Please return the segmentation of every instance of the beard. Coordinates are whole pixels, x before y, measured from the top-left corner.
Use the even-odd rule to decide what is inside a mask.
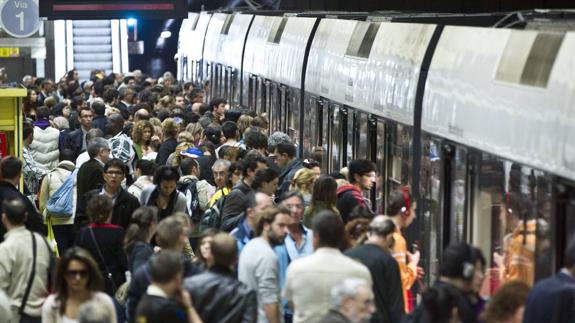
[[[268,239],[273,248],[273,246],[275,246],[283,244],[285,236],[283,234],[282,236],[278,235],[270,228],[268,231]]]

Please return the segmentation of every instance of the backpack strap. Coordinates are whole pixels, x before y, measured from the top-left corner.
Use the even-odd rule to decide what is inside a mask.
[[[30,231],[32,238],[33,259],[32,260],[32,268],[31,272],[25,292],[23,296],[21,305],[19,309],[18,313],[21,317],[24,313],[24,310],[31,290],[36,271],[36,259],[37,255],[36,240],[34,233]]]

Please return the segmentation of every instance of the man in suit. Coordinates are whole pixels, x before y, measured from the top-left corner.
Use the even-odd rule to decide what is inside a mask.
[[[80,123],[80,128],[73,131],[67,134],[67,140],[64,140],[65,144],[65,148],[72,149],[75,153],[75,157],[87,149],[86,134],[92,127],[93,113],[91,109],[87,107],[83,107],[79,112],[78,120]]]
[[[93,139],[88,147],[88,153],[91,159],[83,164],[78,171],[76,182],[77,184],[76,188],[77,204],[77,214],[79,211],[78,206],[85,205],[84,197],[87,192],[101,187],[104,183],[103,173],[104,171],[104,165],[109,159],[111,149],[110,149],[108,141],[103,138],[98,137]],[[76,225],[82,225],[82,219],[76,219]]]
[[[569,245],[565,254],[565,267],[556,275],[543,280],[537,283],[530,292],[525,307],[523,323],[548,322],[575,322],[575,238]]]

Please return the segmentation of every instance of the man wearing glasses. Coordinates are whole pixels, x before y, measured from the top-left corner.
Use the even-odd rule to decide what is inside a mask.
[[[100,188],[95,189],[88,192],[84,195],[83,203],[78,205],[78,214],[84,215],[86,204],[93,196],[100,195],[106,195],[112,199],[114,205],[112,214],[111,223],[127,229],[130,223],[132,213],[140,206],[138,199],[136,198],[126,190],[123,189],[121,185],[127,174],[127,168],[121,160],[115,158],[108,161],[104,167],[104,185]]]
[[[371,209],[369,200],[363,196],[363,192],[371,190],[376,180],[376,168],[374,163],[368,160],[353,160],[348,166],[348,176],[349,184],[345,184],[340,186],[337,191],[337,207],[343,220],[344,224],[348,222],[352,213],[357,212],[364,212],[373,215],[373,211]]]

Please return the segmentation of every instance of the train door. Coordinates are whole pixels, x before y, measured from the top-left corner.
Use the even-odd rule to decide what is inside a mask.
[[[323,101],[319,98],[311,97],[306,93],[306,102],[310,103],[306,106],[303,118],[304,120],[304,127],[300,131],[304,131],[303,151],[304,153],[303,158],[309,159],[313,159],[321,164],[323,160],[323,155],[324,149],[322,145],[322,132],[324,127],[323,123],[322,112]]]
[[[347,164],[344,158],[346,155],[346,146],[347,142],[346,137],[342,134],[345,134],[347,129],[347,109],[339,104],[331,103],[329,108],[330,128],[330,157],[330,171],[338,171]]]
[[[258,101],[258,93],[257,88],[258,84],[258,80],[257,76],[253,74],[249,76],[248,85],[248,103],[250,110],[255,111],[259,116],[260,112],[259,107],[257,103]]]
[[[281,100],[279,88],[276,83],[272,83],[270,91],[271,91],[271,105],[272,107],[269,111],[270,129],[270,133],[277,132],[275,131],[280,131],[280,120],[281,116],[280,109],[280,102]]]
[[[554,267],[549,266],[548,272],[543,272],[544,268],[538,268],[536,275],[538,279],[553,274],[552,268],[561,268],[565,266],[565,262],[564,255],[570,241],[575,240],[575,184],[564,180],[559,180],[555,187],[555,192],[557,203],[555,203],[556,207],[555,214],[555,223],[552,223],[549,233],[551,237],[550,241],[555,241],[555,246],[551,245],[550,249],[555,251],[555,257],[557,260]],[[537,233],[541,236],[541,231]]]

